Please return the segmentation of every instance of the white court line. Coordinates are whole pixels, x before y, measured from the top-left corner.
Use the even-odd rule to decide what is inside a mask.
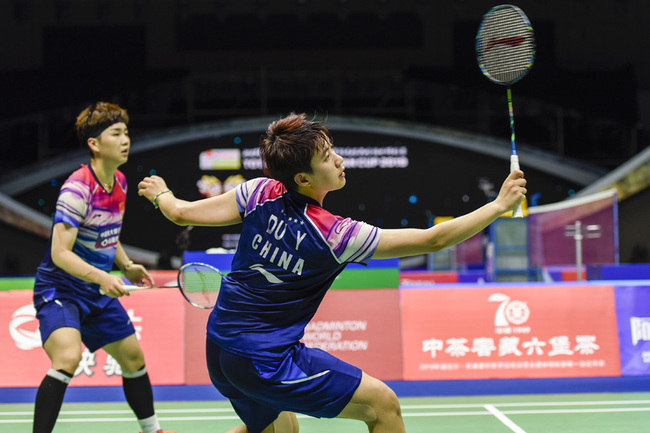
[[[553,414],[572,413],[588,413],[635,412],[650,411],[650,408],[646,408],[576,409],[534,410],[510,411],[498,411],[495,407],[495,410],[504,416],[509,415]],[[124,417],[96,418],[92,416],[99,413],[106,415],[108,413],[122,414],[129,411],[117,411],[75,411],[77,415],[88,415],[88,417],[78,418],[70,418],[60,417],[58,422],[118,422],[131,421],[133,417]],[[402,417],[432,417],[455,416],[491,416],[496,414],[488,409],[488,406],[494,408],[494,405],[483,405],[480,407],[489,411],[462,411],[440,412],[404,412]],[[209,421],[228,420],[239,419],[236,415],[219,415],[215,416],[188,416],[184,417],[164,416],[159,417],[159,421]],[[32,421],[31,417],[20,419],[0,419],[0,424],[19,423],[27,423]],[[11,415],[32,415],[32,412],[15,412]],[[309,416],[298,414],[297,418],[310,418]],[[10,413],[4,413],[5,416]]]
[[[516,433],[527,433],[522,429],[516,424],[492,405],[487,403],[484,407],[505,425],[509,428]]]
[[[156,409],[156,413],[160,414],[167,413],[169,414],[178,413],[234,413],[233,408],[199,408],[197,409]],[[133,414],[132,410],[128,409],[123,410],[117,409],[111,410],[64,410],[60,411],[60,416],[69,415],[100,415],[123,414]],[[0,411],[0,416],[13,415],[13,416],[28,415],[33,415],[33,411],[22,411],[6,412]]]
[[[650,404],[650,400],[618,400],[614,401],[574,401],[542,402],[529,402],[507,403],[492,403],[493,406],[498,407],[514,407],[537,406],[549,406],[590,405],[614,405],[637,404]],[[424,409],[447,408],[483,408],[485,403],[475,404],[448,404],[432,405],[428,404],[422,405],[402,405],[401,409]]]
[[[639,404],[649,404],[650,400],[619,400],[615,401],[556,402],[520,403],[472,404],[414,405],[404,405],[401,409],[450,409],[473,408],[487,409],[489,411],[456,411],[434,412],[403,412],[403,417],[470,416],[474,415],[489,416],[497,416],[489,407],[511,422],[505,415],[547,414],[578,413],[637,412],[650,411],[650,407],[606,408],[545,409],[535,410],[497,410],[495,406],[508,407],[553,406],[583,405],[587,406],[606,405]],[[234,413],[232,408],[188,408],[184,409],[158,409],[157,413],[172,415],[158,417],[162,421],[206,421],[233,420],[240,419],[235,415],[225,415],[226,413]],[[126,422],[134,420],[130,410],[116,409],[112,410],[62,410],[58,422],[82,423],[87,422]],[[0,424],[23,423],[31,423],[33,411],[20,411],[4,412],[0,411]],[[192,413],[223,413],[224,415],[175,417],[173,414],[190,414]],[[95,415],[112,415],[130,414],[129,417],[94,418]],[[27,416],[30,418],[16,419],[1,419],[7,416]],[[87,417],[64,418],[70,415],[87,415]],[[310,418],[304,415],[297,415],[298,418]],[[523,430],[515,430],[515,432],[523,432]]]
[[[113,417],[109,418],[96,418],[92,417],[84,418],[58,418],[56,423],[86,423],[109,422],[129,422],[135,420],[134,415],[130,417],[122,418]],[[240,420],[238,416],[234,415],[232,416],[210,416],[200,417],[202,416],[194,417],[158,417],[159,421],[202,421],[235,420]],[[0,424],[23,423],[31,423],[34,421],[31,419],[14,419],[0,420]]]
[[[571,409],[539,410],[515,411],[503,411],[504,414],[550,414],[573,413],[600,413],[623,412],[639,412],[650,411],[650,408],[602,408],[600,409]]]
[[[548,402],[524,402],[502,403],[491,403],[496,407],[503,407],[570,406],[627,405],[646,404],[650,404],[650,400],[616,400],[614,401],[570,401]],[[478,403],[474,404],[435,404],[413,405],[401,405],[402,410],[419,409],[444,409],[467,408],[484,408],[484,403]],[[229,413],[234,412],[232,408],[188,408],[184,409],[157,409],[156,412],[160,414],[185,413]],[[60,415],[76,415],[91,414],[95,415],[104,414],[132,414],[131,409],[93,410],[64,410],[60,411]],[[33,411],[0,411],[0,416],[11,416],[33,415]]]

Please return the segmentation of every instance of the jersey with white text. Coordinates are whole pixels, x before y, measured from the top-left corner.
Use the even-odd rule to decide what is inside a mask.
[[[304,329],[315,313],[322,299],[338,274],[351,262],[367,264],[376,249],[380,236],[380,229],[365,223],[333,215],[324,209],[314,200],[294,191],[287,190],[281,182],[260,177],[237,186],[237,205],[243,217],[242,231],[237,250],[232,263],[232,270],[223,280],[217,304],[210,316],[208,324],[208,337],[224,349],[237,354],[258,359],[274,359],[282,355],[302,338]]]
[[[53,224],[64,223],[76,228],[78,232],[72,251],[83,260],[93,266],[109,272],[113,266],[125,208],[127,184],[126,178],[122,172],[116,170],[113,190],[109,193],[105,191],[89,164],[82,164],[81,168],[72,173],[62,186],[57,201]],[[37,271],[35,282],[35,303],[51,301],[61,293],[97,296],[99,285],[85,282],[69,274],[55,265],[51,259],[51,242]]]

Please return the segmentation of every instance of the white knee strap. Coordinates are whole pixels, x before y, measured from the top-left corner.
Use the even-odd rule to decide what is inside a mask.
[[[135,372],[130,373],[122,371],[122,377],[132,379],[136,378],[141,377],[147,374],[147,370],[145,366],[143,368]]]
[[[47,376],[49,376],[66,384],[69,384],[72,378],[58,371],[51,368],[47,371]]]

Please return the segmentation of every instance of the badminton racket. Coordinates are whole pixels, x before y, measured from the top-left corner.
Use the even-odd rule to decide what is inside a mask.
[[[202,263],[187,263],[180,268],[178,273],[176,286],[161,286],[155,287],[147,286],[125,285],[124,288],[129,291],[163,288],[178,288],[185,299],[192,305],[199,308],[208,309],[215,307],[221,285],[221,281],[224,275],[216,268],[210,265]],[[100,289],[101,295],[105,293]]]
[[[482,72],[491,82],[506,86],[507,99],[510,122],[512,150],[510,160],[510,171],[519,170],[519,158],[516,151],[514,119],[511,86],[525,76],[533,65],[536,49],[534,33],[531,24],[524,12],[516,6],[506,4],[493,7],[483,17],[476,36],[476,54],[479,67]],[[524,217],[520,204],[513,213],[514,218]]]

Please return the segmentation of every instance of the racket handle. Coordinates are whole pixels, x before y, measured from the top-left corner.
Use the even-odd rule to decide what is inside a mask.
[[[142,286],[128,285],[124,285],[123,287],[128,291],[130,292],[135,290],[148,289],[151,287]],[[100,287],[99,292],[101,295],[105,295],[106,294]]]
[[[520,168],[518,155],[514,154],[510,156],[510,168],[511,172],[515,170],[519,170]],[[514,209],[512,217],[515,218],[521,218],[523,217],[523,213],[521,204],[519,204],[515,210]]]
[[[132,291],[145,289],[149,289],[152,287],[145,286],[127,285],[122,286],[128,291]]]

